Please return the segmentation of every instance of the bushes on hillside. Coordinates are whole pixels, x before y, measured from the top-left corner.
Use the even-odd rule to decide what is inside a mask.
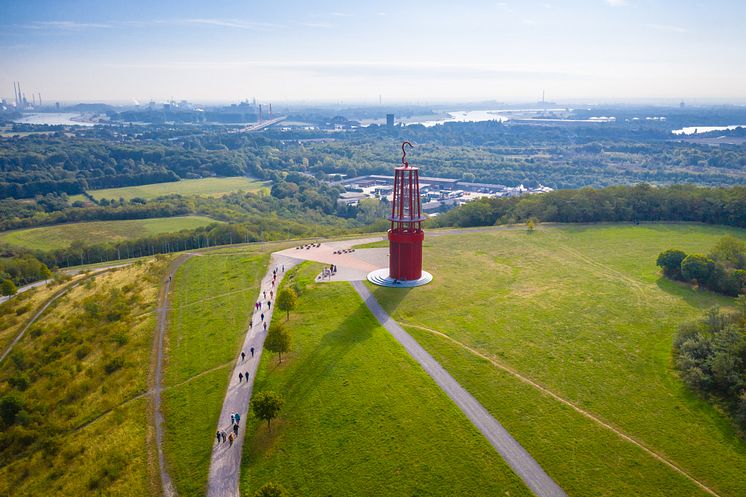
[[[682,325],[677,334],[673,346],[675,362],[683,380],[692,388],[723,403],[742,427],[746,429],[746,296],[740,296],[737,301],[740,307],[736,313],[724,313],[715,308],[711,310],[699,321]]]
[[[656,262],[657,266],[661,267],[664,275],[669,278],[676,280],[694,282],[700,287],[731,296],[736,296],[742,293],[746,293],[746,243],[730,236],[722,238],[708,256],[697,254],[686,255],[682,250],[670,249],[660,253]]]

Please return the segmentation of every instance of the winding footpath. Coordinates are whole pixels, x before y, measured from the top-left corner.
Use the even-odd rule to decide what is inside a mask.
[[[356,281],[351,284],[370,310],[384,327],[406,350],[451,399],[475,426],[487,439],[513,470],[538,497],[566,497],[566,493],[541,467],[536,461],[480,403],[467,391],[417,342],[394,320],[389,316],[376,300],[363,281]]]
[[[166,468],[163,446],[163,426],[164,418],[161,407],[162,377],[163,369],[164,341],[168,322],[169,296],[172,279],[180,266],[192,257],[200,254],[188,253],[180,256],[172,262],[160,293],[157,311],[157,323],[156,332],[153,342],[153,349],[151,361],[150,390],[152,394],[151,411],[149,415],[154,430],[161,489],[164,497],[175,497],[177,494]]]
[[[241,461],[246,422],[248,416],[249,404],[266,334],[259,314],[264,313],[264,322],[270,323],[274,309],[274,298],[268,310],[262,292],[274,291],[275,298],[280,283],[286,272],[301,261],[274,253],[271,258],[269,268],[261,282],[259,300],[262,304],[261,311],[254,312],[252,316],[252,324],[247,331],[241,351],[246,352],[246,358],[242,361],[239,354],[231,374],[228,387],[220,415],[217,430],[224,431],[227,435],[232,432],[231,413],[240,413],[240,419],[238,435],[231,447],[228,442],[220,443],[214,442],[208,480],[207,497],[239,497],[239,481]],[[239,373],[244,373],[249,371],[249,380],[239,381]],[[276,285],[272,285],[274,268],[278,268]],[[253,357],[250,352],[252,346],[255,350]]]

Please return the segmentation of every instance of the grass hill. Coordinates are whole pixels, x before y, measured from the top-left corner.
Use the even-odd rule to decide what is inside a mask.
[[[293,495],[496,495],[527,496],[532,494],[506,465],[486,440],[394,339],[379,324],[348,283],[314,284],[313,280],[322,266],[305,264],[289,274],[285,284],[303,288],[296,311],[292,312],[286,326],[293,339],[292,350],[279,365],[276,354],[264,351],[253,394],[269,389],[282,394],[286,402],[279,419],[272,423],[272,431],[254,417],[249,418],[243,460],[241,488],[245,495],[251,495],[267,481],[280,482]],[[273,316],[273,321],[285,323],[285,314],[281,312]]]
[[[176,232],[185,229],[192,229],[218,222],[210,218],[202,216],[178,216],[180,217],[156,218],[129,220],[100,221],[73,223],[18,230],[0,233],[0,241],[16,246],[40,250],[51,250],[69,247],[76,240],[88,243],[102,243],[141,238],[162,233]]]
[[[154,326],[154,310],[159,286],[167,259],[163,257],[89,278],[55,302],[29,330],[7,359],[0,363],[0,396],[7,407],[7,399],[14,398],[21,409],[10,417],[4,408],[0,441],[0,495],[27,496],[47,495],[72,496],[86,495],[135,496],[152,494],[158,487],[148,464],[147,379]],[[23,299],[13,299],[4,306],[27,305]]]
[[[529,234],[525,230],[482,232],[460,235],[426,236],[425,268],[436,276],[431,285],[413,290],[374,288],[376,299],[459,381],[485,405],[571,495],[700,495],[703,491],[685,477],[598,421],[634,439],[721,495],[746,495],[746,445],[731,422],[718,410],[687,390],[672,366],[671,347],[678,323],[697,317],[712,305],[729,305],[733,300],[663,279],[654,263],[658,253],[670,247],[680,247],[690,253],[706,253],[725,233],[746,239],[744,230],[697,225],[555,226]],[[549,392],[591,415],[595,421],[551,396]]]

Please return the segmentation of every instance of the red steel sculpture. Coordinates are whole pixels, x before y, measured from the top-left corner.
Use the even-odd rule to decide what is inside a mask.
[[[390,246],[389,277],[399,281],[419,280],[422,276],[422,245],[424,238],[424,233],[422,229],[422,221],[426,219],[421,210],[418,168],[410,166],[406,159],[405,145],[413,147],[410,142],[406,141],[402,143],[403,155],[401,161],[403,165],[395,168],[395,174],[391,216],[389,218],[391,225],[388,235]]]

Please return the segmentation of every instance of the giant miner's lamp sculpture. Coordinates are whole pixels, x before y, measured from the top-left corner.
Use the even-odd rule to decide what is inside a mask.
[[[389,268],[379,269],[368,274],[367,279],[377,285],[392,287],[412,287],[427,284],[432,280],[432,274],[422,270],[422,243],[424,239],[424,233],[422,229],[422,221],[426,219],[422,214],[419,187],[419,172],[417,167],[410,167],[406,159],[405,145],[412,147],[411,143],[405,141],[402,145],[402,166],[395,168],[394,184],[391,215],[388,220],[392,223],[388,232],[389,246]]]

